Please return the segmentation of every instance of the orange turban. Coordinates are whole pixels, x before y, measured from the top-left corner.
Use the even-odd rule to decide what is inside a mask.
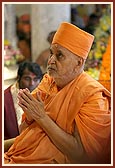
[[[55,43],[59,44],[69,50],[73,53],[85,59],[86,59],[91,48],[94,38],[94,36],[82,30],[76,26],[72,24],[65,22],[63,22],[60,26],[55,34],[53,39],[52,44],[56,44]]]

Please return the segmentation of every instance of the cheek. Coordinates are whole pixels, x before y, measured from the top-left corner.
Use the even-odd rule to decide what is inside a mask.
[[[72,76],[74,72],[75,67],[76,67],[75,63],[74,63],[71,61],[69,61],[63,68],[63,74],[65,74],[68,78]]]
[[[64,75],[68,75],[69,74],[71,70],[71,66],[69,64],[65,64],[63,65],[58,67],[58,74],[60,74],[60,76]]]
[[[39,80],[36,82],[34,82],[34,86],[36,87],[40,82]]]
[[[29,82],[25,81],[20,81],[20,88],[25,88],[29,86]]]
[[[58,64],[57,69],[58,74],[62,75],[66,73],[67,69],[68,69],[67,66],[63,65],[59,65]]]

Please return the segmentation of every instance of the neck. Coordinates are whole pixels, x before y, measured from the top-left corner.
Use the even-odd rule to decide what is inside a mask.
[[[80,72],[74,75],[70,78],[67,77],[59,79],[55,79],[55,82],[59,90],[63,88],[69,83],[75,79],[77,79],[79,76],[83,71],[80,71]]]

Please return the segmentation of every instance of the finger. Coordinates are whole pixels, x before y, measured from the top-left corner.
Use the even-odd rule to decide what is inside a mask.
[[[23,111],[27,111],[28,110],[26,106],[23,104],[19,102],[18,101],[18,105],[22,108]]]
[[[41,102],[42,104],[43,102],[40,95],[42,94],[39,92],[35,93],[37,94],[37,100]]]
[[[29,90],[25,89],[24,88],[23,93],[31,100],[35,99],[34,98],[32,95]]]
[[[18,94],[19,101],[20,100],[22,100],[23,99],[29,102],[32,100],[32,97],[30,93],[25,89],[22,90],[21,88]]]
[[[36,106],[38,105],[39,102],[32,95],[29,96],[29,95],[27,95],[24,93],[23,95],[20,96],[20,95],[18,95],[19,101],[20,104],[24,105],[26,108],[34,110],[34,108],[36,108]],[[30,97],[31,96],[31,97]]]
[[[18,96],[18,103],[24,105],[22,106],[28,107],[30,103],[30,100],[27,99],[27,101],[25,98]]]
[[[26,89],[20,89],[18,93],[18,96],[23,97],[24,93],[25,94],[24,90]]]
[[[19,93],[17,97],[18,97],[18,99],[21,104],[25,105],[27,107],[29,104],[31,104],[32,98],[30,98],[30,96],[28,94],[30,94],[30,92],[28,92],[28,90],[25,89],[23,89],[24,90],[20,89]],[[27,94],[27,93],[29,93]]]

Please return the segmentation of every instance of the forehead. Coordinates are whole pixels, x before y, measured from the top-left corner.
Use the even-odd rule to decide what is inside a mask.
[[[76,55],[64,47],[58,44],[51,44],[50,48],[53,53],[53,54],[57,54],[61,52],[67,59],[75,59],[78,57]]]
[[[59,52],[65,52],[63,53],[67,52],[65,53],[71,53],[69,50],[62,46],[58,44],[51,44],[50,50],[51,49],[53,51],[57,51],[57,52],[61,51]]]
[[[37,76],[27,68],[25,68],[24,72],[23,70],[23,75],[21,76]]]

